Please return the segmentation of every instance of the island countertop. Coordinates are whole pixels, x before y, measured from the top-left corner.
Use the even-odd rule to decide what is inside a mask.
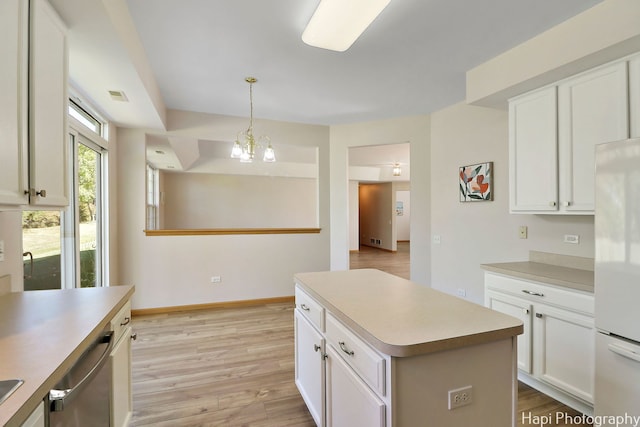
[[[0,426],[19,426],[29,415],[80,356],[85,349],[95,340],[134,292],[133,286],[112,286],[114,287],[34,291],[10,293],[0,296],[0,379],[21,379],[25,382],[12,393],[0,406]]]
[[[517,319],[433,289],[375,269],[359,269],[359,270],[301,273],[295,275],[296,283],[375,348],[385,354],[396,357],[405,357],[462,347],[516,336],[523,332],[523,323]]]

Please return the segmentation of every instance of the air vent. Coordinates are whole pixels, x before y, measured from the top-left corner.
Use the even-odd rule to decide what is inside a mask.
[[[128,98],[127,97],[123,91],[117,91],[109,90],[109,93],[112,99],[116,101],[127,102],[128,102]]]

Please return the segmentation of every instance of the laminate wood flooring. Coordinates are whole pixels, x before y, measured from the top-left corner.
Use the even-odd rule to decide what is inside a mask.
[[[133,328],[139,338],[132,344],[133,417],[130,425],[134,427],[151,426],[199,426],[314,427],[314,423],[294,383],[294,348],[293,303],[278,303],[247,307],[216,309],[138,316],[133,318]],[[536,426],[533,422],[522,423],[522,413],[543,416],[559,412],[578,413],[520,383],[518,407],[519,411],[518,426]],[[546,424],[549,426],[582,425],[578,424]]]
[[[350,269],[374,268],[408,279],[410,278],[410,242],[397,242],[397,252],[392,252],[372,247],[362,245],[357,252],[350,252]]]

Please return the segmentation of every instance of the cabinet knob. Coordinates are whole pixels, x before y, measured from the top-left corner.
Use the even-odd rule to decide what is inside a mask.
[[[133,332],[135,333],[132,333],[130,337],[133,341],[137,340],[137,333]]]
[[[567,207],[571,206],[571,202],[570,201],[567,201],[563,202],[563,204],[566,208]]]
[[[549,206],[554,207],[556,206],[556,202],[554,201],[550,201],[549,204]]]
[[[316,344],[314,344],[314,351],[317,352],[321,349],[321,346]]]
[[[46,198],[46,191],[47,190],[43,189],[39,191],[36,191],[36,195],[38,195],[44,198]]]
[[[529,314],[530,312],[530,310],[525,308],[526,309],[523,309],[524,314]]]

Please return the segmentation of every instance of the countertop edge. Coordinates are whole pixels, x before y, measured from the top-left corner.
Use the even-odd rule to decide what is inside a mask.
[[[117,286],[120,287],[127,287],[129,288],[125,295],[113,307],[109,312],[94,328],[85,338],[69,355],[64,361],[37,389],[6,422],[5,427],[19,427],[29,416],[47,394],[72,366],[75,362],[89,346],[93,342],[98,338],[99,334],[131,297],[135,291],[135,286]]]
[[[539,274],[521,270],[517,268],[513,268],[513,265],[520,264],[522,263],[500,263],[498,264],[481,264],[481,268],[489,272],[495,273],[528,280],[540,282],[546,284],[557,286],[589,293],[594,293],[594,285],[566,280],[555,277],[549,275]],[[548,266],[555,269],[566,269],[566,271],[575,270],[581,272],[585,272],[589,270],[574,269],[567,267],[562,267],[551,265]],[[545,265],[543,264],[528,262],[530,264],[537,264],[543,266]]]
[[[514,326],[487,331],[483,331],[469,335],[465,335],[415,344],[403,345],[396,345],[387,343],[380,340],[320,295],[296,276],[295,283],[312,296],[336,317],[355,332],[371,346],[384,354],[394,357],[408,357],[438,352],[448,350],[510,338],[514,338],[523,333],[524,327],[522,323]]]

